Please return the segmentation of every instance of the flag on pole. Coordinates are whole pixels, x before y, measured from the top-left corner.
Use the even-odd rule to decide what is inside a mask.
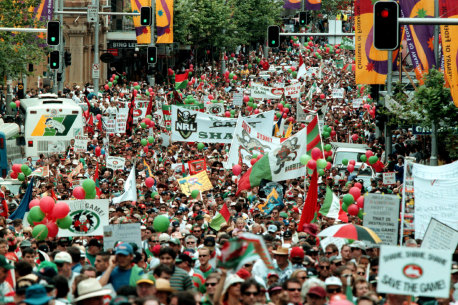
[[[218,231],[220,230],[222,225],[224,224],[228,224],[229,223],[230,215],[231,215],[226,203],[224,203],[222,209],[215,215],[210,223],[210,227],[215,230]]]
[[[133,113],[135,106],[135,97],[133,93],[132,95],[131,101],[129,104],[128,114],[126,124],[126,134],[127,136],[131,136],[132,135],[133,123]]]
[[[317,209],[318,189],[318,174],[315,168],[312,175],[310,184],[305,202],[299,223],[298,227],[298,231],[303,231],[303,225],[310,223],[314,219],[315,213]]]
[[[29,204],[32,199],[32,193],[34,181],[34,177],[32,177],[29,183],[25,194],[16,210],[8,217],[12,220],[17,219],[23,219],[25,214],[25,213],[29,211]]]
[[[348,217],[344,211],[342,210],[339,198],[332,191],[329,186],[326,189],[326,193],[323,205],[319,211],[320,214],[328,218],[338,219],[344,222],[348,222]]]
[[[124,187],[124,193],[119,196],[112,199],[113,204],[118,204],[125,201],[137,201],[137,191],[136,187],[135,168],[135,164],[134,164],[128,177],[125,182]]]
[[[175,79],[175,89],[177,90],[182,89],[186,89],[188,82],[188,72],[181,74],[176,74]]]
[[[297,75],[297,80],[306,74],[306,68],[303,59],[301,52],[299,58],[299,63]]]

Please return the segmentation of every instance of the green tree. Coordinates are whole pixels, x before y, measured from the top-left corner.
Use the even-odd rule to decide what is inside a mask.
[[[12,32],[6,32],[4,31],[0,33],[0,75],[12,78],[16,78],[22,74],[27,74],[27,63],[40,63],[45,55],[44,39],[38,37],[38,33]],[[43,23],[36,20],[33,16],[33,8],[40,4],[40,0],[2,0],[0,3],[0,27],[35,28],[44,27]]]

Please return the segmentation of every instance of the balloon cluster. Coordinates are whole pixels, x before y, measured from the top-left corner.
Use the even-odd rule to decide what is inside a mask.
[[[325,139],[332,137],[334,137],[336,135],[336,131],[334,130],[332,126],[324,125],[323,128],[322,137]]]
[[[325,169],[329,170],[332,166],[331,162],[327,161],[326,160],[321,157],[323,157],[323,153],[322,152],[319,148],[315,147],[316,148],[313,148],[310,155],[306,154],[302,155],[300,159],[301,164],[306,165],[307,168],[313,171],[316,169],[318,169],[317,171],[320,176],[322,176],[326,173],[324,171]]]
[[[363,218],[364,198],[361,194],[362,188],[362,187],[361,183],[357,182],[354,186],[350,188],[349,192],[343,196],[342,201],[342,209],[350,215],[353,216],[357,216],[362,219]]]
[[[33,228],[32,235],[36,240],[44,240],[48,237],[52,238],[57,236],[59,229],[68,229],[72,224],[72,220],[70,216],[68,216],[70,209],[66,202],[55,202],[53,198],[48,196],[45,196],[39,200],[37,199],[30,201],[29,206],[30,210],[27,219],[29,223]]]
[[[20,102],[21,101],[18,100],[14,101],[10,103],[10,106],[14,111],[17,107],[18,109],[20,105]]]
[[[25,164],[14,164],[12,167],[12,172],[10,173],[10,177],[13,179],[17,179],[20,181],[24,181],[26,177],[32,174],[32,171],[30,167]]]
[[[252,112],[254,109],[254,113],[257,114],[259,113],[259,109],[257,109],[257,105],[252,97],[244,96],[243,100],[247,105],[246,109],[250,112]]]
[[[73,190],[73,196],[77,199],[81,199],[79,200],[86,199],[95,199],[96,197],[96,186],[94,180],[90,179],[85,179],[83,182],[82,186],[75,187]]]
[[[146,117],[140,122],[140,126],[144,129],[150,128],[154,128],[155,124],[153,120],[151,115],[146,115]]]
[[[373,152],[369,150],[367,150],[365,154],[360,156],[360,161],[370,166],[377,172],[382,172],[383,170],[384,165],[379,159],[377,156],[375,156]]]
[[[299,46],[300,48],[299,38],[296,36],[291,36],[290,42],[293,46],[294,47],[298,48]]]
[[[350,160],[350,161],[347,159],[343,159],[342,162],[343,165],[347,166],[347,170],[351,173],[354,171],[356,162],[355,160]]]
[[[105,150],[99,146],[97,146],[94,148],[94,152],[97,157],[102,156],[100,155],[105,155]]]
[[[113,74],[112,74],[111,78],[109,80],[108,84],[107,84],[104,86],[105,90],[110,90],[108,89],[112,87],[112,86],[117,84],[118,83],[119,75]]]
[[[288,122],[294,122],[295,121],[293,117],[289,117],[288,119],[288,113],[290,113],[291,106],[292,105],[285,102],[286,101],[281,101],[281,102],[277,104],[277,109],[280,110],[276,112],[275,116],[277,120],[281,117],[288,120]]]
[[[326,159],[326,161],[331,162],[333,161],[333,157],[332,148],[331,144],[325,144],[324,147],[324,155]]]

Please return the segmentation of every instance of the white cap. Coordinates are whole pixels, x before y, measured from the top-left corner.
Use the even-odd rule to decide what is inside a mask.
[[[69,253],[67,252],[61,251],[55,255],[54,262],[57,263],[72,263],[72,259]]]
[[[325,285],[327,286],[331,286],[333,285],[342,287],[340,286],[342,286],[342,282],[341,281],[338,277],[332,276],[330,277],[328,277],[325,281]]]

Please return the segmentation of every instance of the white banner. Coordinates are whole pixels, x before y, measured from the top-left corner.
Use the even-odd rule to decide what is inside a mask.
[[[103,227],[109,224],[109,199],[89,199],[87,200],[63,200],[69,205],[70,209],[69,215],[72,219],[72,224],[70,228],[66,230],[59,230],[58,236],[61,237],[84,236],[92,236],[103,235]]]
[[[234,93],[233,96],[233,105],[236,106],[242,106],[243,104],[243,93]]]
[[[114,118],[104,117],[102,118],[103,122],[103,125],[105,129],[106,133],[116,133],[116,119]]]
[[[122,157],[107,156],[106,161],[106,167],[114,170],[123,170],[125,165],[125,161],[126,159]]]
[[[225,111],[224,104],[222,103],[211,103],[209,104],[205,104],[206,112],[207,113],[211,115],[220,115],[220,116],[224,115]]]
[[[87,152],[87,148],[88,138],[83,136],[77,135],[79,136],[75,136],[74,151],[76,153],[80,153]]]
[[[289,96],[293,98],[299,98],[301,93],[302,85],[299,83],[284,87],[269,87],[258,84],[252,84],[251,89],[251,97],[256,98],[279,99],[285,94],[285,96]]]
[[[302,88],[302,84],[301,83],[298,83],[291,85],[284,88],[285,90],[285,96],[288,96],[292,98],[300,98],[300,96]]]
[[[265,135],[253,127],[243,118],[239,117],[234,133],[234,137],[231,144],[228,160],[225,165],[227,169],[231,169],[233,165],[238,164],[242,162],[251,167],[250,161],[254,154],[260,155],[260,154],[264,155],[274,148],[280,145],[280,138]],[[272,125],[268,130],[270,134],[272,129]],[[263,133],[266,129],[262,129]]]
[[[432,217],[458,231],[458,219],[456,209],[458,206],[458,161],[442,166],[428,166],[414,163],[412,173],[414,181],[415,213],[414,215],[415,221],[415,238],[423,239],[422,238]]]
[[[353,99],[352,104],[353,108],[357,109],[361,107],[363,103],[363,99],[361,98],[356,98],[358,99]]]
[[[345,95],[345,89],[343,88],[339,88],[341,89],[333,89],[332,92],[331,97],[337,99],[343,99]]]
[[[400,199],[397,195],[383,195],[370,193],[364,196],[364,214],[363,226],[370,228],[378,235],[384,245],[396,245],[398,238],[399,203]]]
[[[433,218],[432,217],[425,234],[423,240],[421,244],[421,248],[430,249],[447,250],[453,253],[455,250],[458,243],[458,232],[452,228],[440,222]]]
[[[390,246],[382,245],[380,252],[379,271],[377,285],[377,292],[402,295],[431,297],[436,298],[448,298],[450,293],[451,252],[442,250],[428,250],[419,248]]]
[[[237,119],[233,118],[225,118],[211,115],[176,106],[172,106],[172,142],[180,141],[181,142],[193,142],[216,143],[231,143],[237,122]],[[274,118],[274,111],[267,112],[243,118],[252,126],[260,130],[272,130]]]
[[[316,113],[316,111],[307,111],[306,113],[304,109],[297,101],[296,106],[297,107],[296,114],[296,121],[299,122],[307,122],[307,123],[311,121]]]
[[[110,249],[114,249],[115,244],[118,242],[122,242],[133,243],[137,244],[139,250],[143,249],[142,248],[141,233],[140,223],[130,223],[126,224],[122,224],[103,226],[103,234],[104,250],[106,251]]]

